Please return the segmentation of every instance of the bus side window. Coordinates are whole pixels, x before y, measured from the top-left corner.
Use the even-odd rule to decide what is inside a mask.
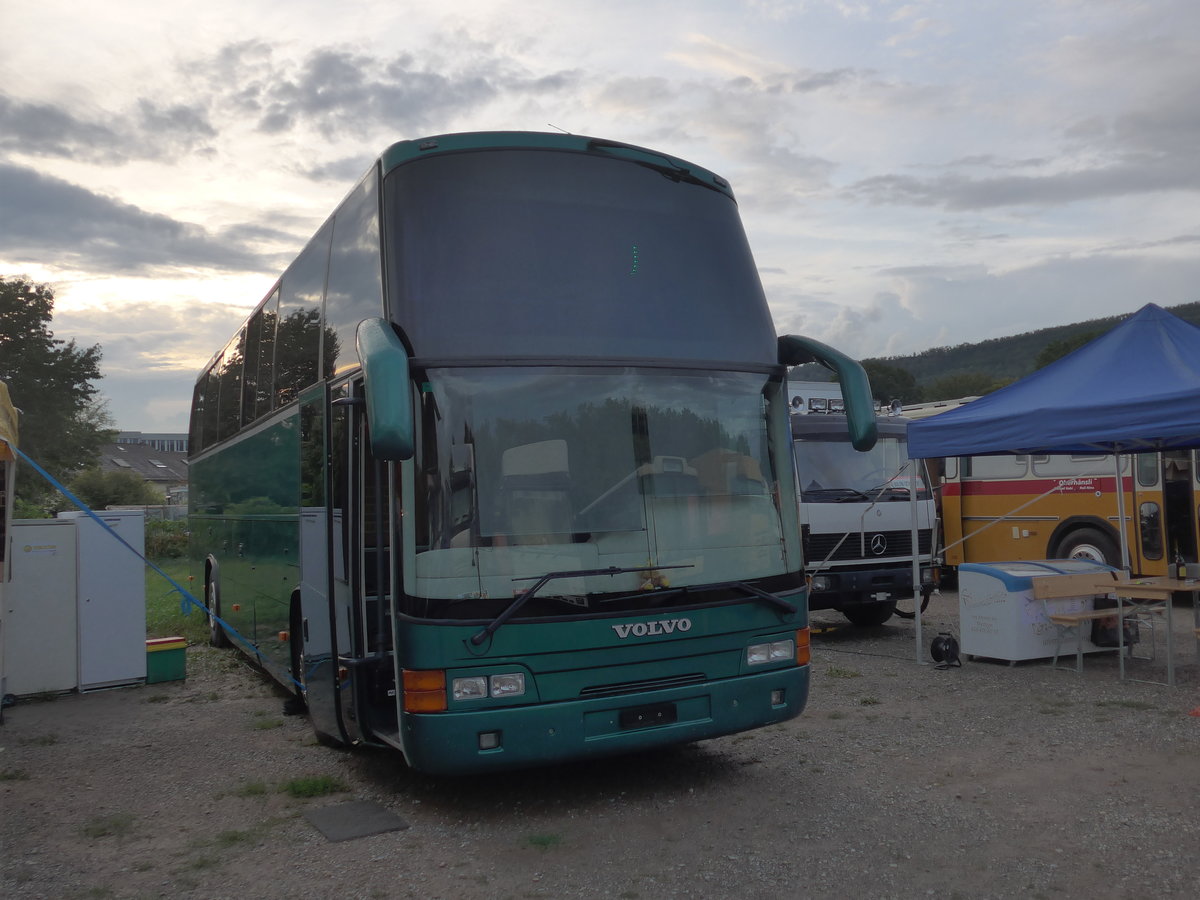
[[[236,434],[241,424],[242,386],[242,375],[245,346],[245,329],[226,347],[219,372],[219,386],[218,439],[223,440]]]
[[[274,409],[275,358],[276,336],[278,319],[279,289],[277,288],[262,307],[260,328],[258,336],[259,344],[257,362],[258,366],[255,378],[254,419],[262,416]]]
[[[275,353],[275,407],[282,406],[296,399],[300,391],[318,381],[324,368],[319,363],[322,353],[337,356],[336,340],[326,341],[322,352],[322,307],[332,228],[332,221],[326,223],[284,275],[282,280]]]
[[[191,417],[189,427],[188,449],[191,456],[203,451],[205,444],[205,437],[203,428],[204,402],[208,373],[204,373],[197,381],[194,388]]]
[[[377,173],[374,167],[335,213],[325,306],[325,340],[333,349],[328,348],[321,356],[325,369],[322,377],[333,377],[358,364],[355,340],[357,326],[364,319],[384,315],[379,235]]]
[[[1136,454],[1136,469],[1138,485],[1145,487],[1153,487],[1157,485],[1159,478],[1159,455],[1155,452]]]
[[[219,373],[221,369],[222,357],[218,357],[205,376],[205,388],[203,409],[202,428],[205,446],[210,446],[218,441],[218,406],[220,383]]]
[[[1029,456],[1025,455],[1008,456],[1003,454],[995,456],[979,456],[967,458],[963,458],[963,478],[1019,478],[1027,473]]]
[[[256,417],[257,382],[261,344],[262,311],[258,310],[251,317],[246,327],[245,334],[246,338],[243,368],[242,389],[241,419],[243,427],[251,424]]]

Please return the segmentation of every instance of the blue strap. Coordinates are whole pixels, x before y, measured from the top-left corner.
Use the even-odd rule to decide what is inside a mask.
[[[227,634],[238,642],[261,662],[266,658],[259,649],[225,621],[211,612],[187,590],[130,544],[89,507],[49,473],[16,446],[9,444],[10,449],[26,462],[58,491],[123,545],[144,563],[164,578],[181,595],[180,610],[182,614],[189,614],[192,607],[199,609],[220,624]],[[303,690],[303,685],[293,677],[288,678],[299,688]]]

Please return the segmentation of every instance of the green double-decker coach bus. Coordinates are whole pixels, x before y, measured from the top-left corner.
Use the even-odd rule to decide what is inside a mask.
[[[731,190],[722,178],[672,156],[612,141],[560,134],[474,133],[399,142],[384,152],[197,380],[190,431],[190,511],[194,576],[202,581],[213,642],[239,646],[304,701],[316,733],[330,742],[392,746],[417,770],[458,773],[538,765],[715,737],[789,719],[805,707],[809,677],[808,623],[784,378],[787,366],[816,359],[839,371],[859,447],[875,439],[869,387],[859,365],[818,342],[793,336],[777,338]]]

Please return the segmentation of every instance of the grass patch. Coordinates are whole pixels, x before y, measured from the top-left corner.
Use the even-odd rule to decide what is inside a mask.
[[[860,705],[867,706],[880,705],[881,700],[872,696],[866,696],[859,700]]]
[[[55,733],[45,735],[21,740],[22,745],[35,746],[50,746],[56,744],[59,739]]]
[[[209,640],[207,620],[203,613],[189,603],[187,613],[181,611],[181,595],[160,573],[146,565],[145,575],[147,636],[152,637],[167,637],[182,636],[191,644],[204,644]],[[189,563],[187,559],[153,559],[154,564],[202,603],[203,584],[188,581]]]
[[[524,845],[532,848],[536,848],[544,851],[562,844],[562,835],[543,833],[527,835],[523,840]]]
[[[246,797],[265,796],[268,790],[266,783],[260,781],[252,781],[243,785],[234,792],[235,796]]]
[[[856,670],[836,666],[832,666],[824,672],[828,677],[845,679],[862,677],[862,673]]]
[[[254,721],[252,725],[253,729],[258,730],[269,730],[283,726],[283,720],[279,718],[259,718]]]
[[[107,837],[124,837],[132,831],[135,818],[133,814],[123,812],[93,819],[83,825],[81,830],[85,837],[96,839]]]
[[[258,841],[258,836],[253,830],[245,830],[233,829],[223,831],[217,834],[213,840],[213,844],[217,847],[226,849],[249,843]]]
[[[29,779],[29,775],[24,770],[10,769],[0,770],[0,782],[24,781]]]
[[[308,798],[348,791],[348,787],[338,779],[331,776],[308,776],[291,780],[282,785],[280,790],[295,798]]]

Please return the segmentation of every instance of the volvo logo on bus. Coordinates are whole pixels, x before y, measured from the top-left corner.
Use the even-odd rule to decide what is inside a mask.
[[[686,618],[644,622],[616,624],[611,626],[621,640],[631,636],[639,637],[671,634],[675,632],[688,632],[692,626],[691,620]]]
[[[887,540],[884,534],[877,533],[872,536],[870,543],[871,552],[875,555],[881,555],[887,550]]]

